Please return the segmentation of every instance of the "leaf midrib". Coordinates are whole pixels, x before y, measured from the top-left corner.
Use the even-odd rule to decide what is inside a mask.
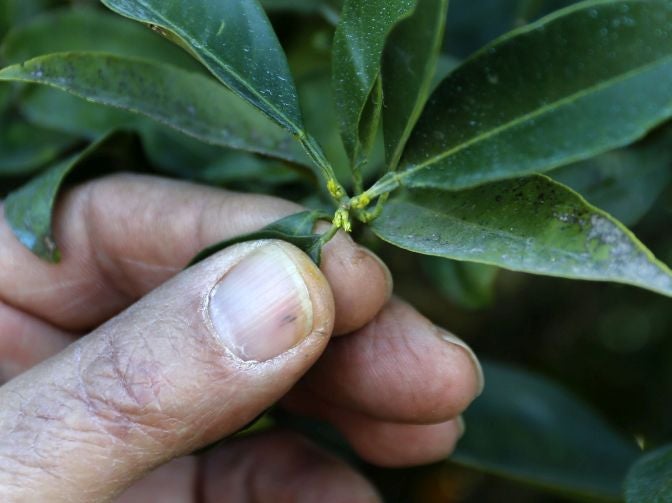
[[[223,62],[214,54],[208,49],[207,45],[202,45],[196,52],[201,51],[213,60],[218,62],[232,77],[257,99],[263,103],[291,126],[293,130],[292,133],[299,137],[304,136],[303,128],[298,126],[297,124],[274,106],[271,102],[268,101],[253,88],[247,84],[246,80],[242,77],[228,64]],[[145,3],[143,0],[138,0],[142,5],[160,19],[164,23],[163,28],[173,31],[182,38],[189,41],[189,44],[193,47],[192,38],[191,34],[187,36],[184,31],[174,25],[164,16]]]
[[[429,167],[470,147],[475,144],[486,140],[527,121],[536,118],[560,108],[565,105],[589,95],[626,81],[640,74],[672,62],[672,54],[650,63],[635,68],[616,77],[602,81],[597,84],[567,96],[550,104],[541,107],[529,113],[516,118],[506,123],[496,127],[436,156],[417,165],[413,165],[397,174],[397,177],[402,180],[418,171]]]

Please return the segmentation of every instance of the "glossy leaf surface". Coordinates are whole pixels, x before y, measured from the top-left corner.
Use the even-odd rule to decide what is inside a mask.
[[[198,57],[213,74],[233,91],[261,110],[293,133],[298,134],[303,128],[296,92],[284,53],[262,8],[256,0],[194,0],[187,2],[176,0],[103,0],[104,4],[113,11],[138,21],[158,27],[172,39],[178,41]]]
[[[619,501],[622,481],[630,464],[639,455],[634,441],[628,441],[614,431],[599,414],[565,389],[542,377],[513,367],[491,362],[484,362],[485,389],[465,413],[466,433],[459,443],[451,460],[469,467],[583,497]]]
[[[625,491],[626,503],[669,503],[672,499],[672,445],[668,445],[645,455],[634,464],[627,476],[625,484]]]
[[[33,59],[23,64],[11,66],[0,71],[0,80],[22,81],[49,85],[94,102],[141,114],[207,143],[255,152],[284,159],[293,162],[308,162],[291,135],[209,78],[167,65],[95,53],[62,53]]]
[[[513,270],[561,277],[611,281],[629,284],[672,296],[672,271],[657,259],[620,223],[605,213],[593,207],[574,192],[542,175],[500,182],[458,192],[450,192],[434,189],[415,189],[390,200],[382,214],[373,224],[373,230],[381,238],[402,248],[425,254],[494,265]]]
[[[364,2],[357,0],[345,0],[340,21],[334,38],[333,55],[333,83],[334,93],[344,145],[351,160],[357,160],[362,153],[358,150],[361,139],[361,123],[366,107],[381,71],[382,56],[386,41],[392,30],[401,20],[409,16],[415,7],[417,0],[372,0]],[[374,125],[364,124],[364,129],[371,129]]]
[[[20,63],[38,56],[54,53],[70,51],[96,51],[163,62],[196,72],[202,67],[192,58],[181,49],[145,27],[104,10],[78,7],[53,10],[31,19],[27,24],[15,27],[2,43],[0,53],[6,63]]]
[[[389,165],[396,166],[408,138],[421,113],[430,93],[443,39],[449,0],[417,0],[417,7],[411,16],[399,23],[388,39],[384,54],[382,76],[384,95],[383,124],[387,160]]]
[[[190,265],[197,263],[226,248],[235,244],[253,240],[272,239],[287,241],[307,253],[316,264],[320,265],[322,247],[321,236],[314,233],[313,228],[316,222],[321,219],[329,219],[329,215],[319,211],[304,211],[284,218],[275,222],[256,232],[230,239],[207,248],[200,253],[191,261]]]
[[[394,183],[410,187],[466,188],[489,182],[552,169],[632,142],[672,114],[672,4],[666,0],[594,0],[571,7],[502,38],[478,53],[450,75],[433,94],[409,142],[402,161],[402,170]]]

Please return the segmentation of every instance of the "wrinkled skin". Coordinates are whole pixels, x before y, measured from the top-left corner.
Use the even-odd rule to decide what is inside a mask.
[[[279,242],[306,280],[315,310],[311,334],[293,350],[265,363],[241,364],[219,347],[205,326],[198,305],[210,284],[247,245],[225,251],[182,273],[190,258],[206,245],[255,229],[301,209],[293,203],[265,196],[239,194],[150,177],[123,175],[97,180],[71,190],[60,200],[55,217],[55,235],[64,255],[57,266],[41,262],[19,244],[2,218],[0,235],[0,384],[0,497],[2,501],[244,502],[351,502],[380,500],[370,483],[346,465],[292,432],[276,430],[226,443],[222,448],[198,457],[187,454],[235,431],[276,401],[290,411],[327,420],[339,429],[362,458],[381,466],[400,467],[430,462],[449,456],[463,430],[458,416],[481,390],[482,382],[475,358],[465,345],[430,323],[407,304],[391,296],[393,282],[383,262],[341,234],[326,246],[320,272],[300,250]]]

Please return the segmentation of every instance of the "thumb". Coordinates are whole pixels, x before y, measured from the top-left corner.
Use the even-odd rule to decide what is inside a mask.
[[[145,473],[177,456],[189,453],[241,428],[284,395],[318,358],[326,344],[333,325],[333,297],[325,278],[305,254],[285,242],[261,241],[234,246],[185,271],[55,357],[0,387],[0,501],[101,501],[113,497]]]

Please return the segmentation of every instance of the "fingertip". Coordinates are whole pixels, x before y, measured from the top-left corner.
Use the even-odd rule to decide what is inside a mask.
[[[385,421],[421,424],[439,423],[456,417],[466,409],[482,389],[479,364],[465,343],[441,330],[407,304],[397,299],[392,299],[370,325],[351,335],[332,341],[317,365],[311,369],[303,382],[307,389],[329,403]]]
[[[372,320],[387,302],[391,296],[393,285],[391,273],[382,260],[369,250],[354,243],[350,237],[343,233],[339,233],[325,248],[321,265],[321,269],[329,281],[334,295],[335,305],[335,318],[334,335],[341,335],[350,333],[364,326]]]
[[[335,426],[340,430],[360,456],[369,463],[386,468],[397,468],[421,465],[440,461],[449,457],[464,432],[464,426],[460,419],[428,425],[418,425],[378,421],[359,414],[339,415],[334,420]]]

